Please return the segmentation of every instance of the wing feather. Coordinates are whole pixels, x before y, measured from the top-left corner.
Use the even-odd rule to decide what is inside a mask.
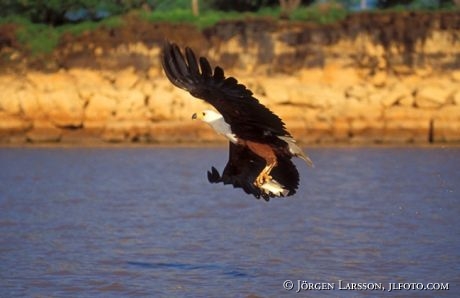
[[[214,73],[214,78],[216,81],[217,82],[221,82],[221,85],[225,78],[224,72],[222,68],[217,66],[216,68],[215,66]]]
[[[167,77],[176,86],[186,90],[194,96],[207,102],[222,114],[226,122],[230,125],[233,132],[241,138],[249,140],[267,141],[267,138],[272,140],[274,136],[290,136],[285,127],[284,123],[280,118],[254,98],[252,91],[241,84],[233,77],[225,77],[224,70],[218,66],[214,68],[214,72],[207,58],[201,57],[197,60],[193,50],[185,48],[185,57],[176,44],[166,43],[163,49],[162,58],[162,64]]]
[[[267,202],[271,197],[278,197],[272,193],[268,194],[262,191],[253,184],[256,178],[265,165],[265,161],[247,148],[229,142],[229,158],[227,163],[221,176],[217,170],[213,167],[208,173],[208,180],[212,183],[219,183],[230,184],[237,188],[242,188],[247,194],[251,194],[258,198],[263,197]],[[273,170],[271,174],[274,179],[289,191],[288,196],[295,194],[299,183],[299,174],[291,159],[278,156],[278,164]]]
[[[207,59],[203,57],[200,57],[199,60],[200,65],[201,69],[201,73],[204,79],[208,79],[212,77],[212,69]]]
[[[190,83],[193,83],[192,76],[193,75],[190,71],[189,67],[186,62],[183,58],[182,54],[177,46],[173,46],[173,48],[174,60],[173,60],[177,70],[175,73],[177,76],[177,74],[181,76]]]
[[[200,70],[194,53],[191,49],[187,47],[186,50],[186,55],[187,63],[188,63],[191,76],[198,77],[199,77],[200,74]]]
[[[185,88],[175,79],[182,76],[181,75],[177,73],[174,61],[170,55],[165,55],[162,60],[162,65],[166,75],[171,82],[172,83],[176,86],[180,88]],[[172,53],[172,45],[168,43],[164,47],[164,52],[166,52],[170,54]]]

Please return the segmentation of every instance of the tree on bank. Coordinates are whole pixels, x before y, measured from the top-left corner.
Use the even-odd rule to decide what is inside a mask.
[[[198,0],[192,0],[192,11],[194,16],[199,16],[199,5]]]
[[[135,9],[146,9],[154,11],[173,11],[177,9],[191,9],[195,16],[200,15],[200,10],[211,10],[245,12],[255,12],[263,8],[272,7],[270,8],[280,7],[280,18],[288,18],[301,6],[309,6],[313,4],[339,6],[344,8],[357,7],[361,9],[366,9],[375,7],[383,9],[397,7],[405,9],[436,9],[460,6],[460,0],[231,0],[148,0],[23,0],[1,0],[0,5],[0,17],[20,16],[33,22],[57,26],[67,23],[72,23],[86,21],[97,21],[112,16],[122,14]]]
[[[57,0],[49,0],[45,1],[39,0],[2,0],[0,3],[0,17],[5,17],[13,15],[17,15],[25,17],[35,23],[43,23],[55,26],[78,21],[87,20],[99,20],[110,16],[124,13],[132,9],[137,9],[149,4],[149,0]]]
[[[281,9],[280,18],[283,19],[289,19],[290,16],[292,12],[298,8],[301,3],[301,1],[299,0],[279,0]]]

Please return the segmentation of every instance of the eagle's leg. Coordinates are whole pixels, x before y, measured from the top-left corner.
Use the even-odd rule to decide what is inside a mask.
[[[276,168],[277,162],[277,157],[274,148],[269,144],[260,143],[252,141],[239,141],[243,143],[241,144],[246,146],[254,153],[265,160],[266,165],[254,181],[254,185],[259,188],[267,182],[273,178],[270,176],[270,173],[275,166]]]
[[[273,168],[276,167],[277,163],[276,159],[274,159],[267,163],[267,164],[257,177],[254,183],[256,186],[260,188],[264,183],[271,180],[272,179],[272,175],[271,177],[270,174]]]

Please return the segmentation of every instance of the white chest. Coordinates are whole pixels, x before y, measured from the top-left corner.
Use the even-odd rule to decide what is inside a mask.
[[[238,139],[237,138],[232,132],[229,124],[225,122],[223,118],[220,118],[213,121],[209,122],[209,124],[216,132],[217,133],[223,135],[233,143],[237,143]]]

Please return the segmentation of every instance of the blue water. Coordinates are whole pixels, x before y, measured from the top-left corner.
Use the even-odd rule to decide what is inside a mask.
[[[311,169],[298,162],[301,179],[300,191],[292,198],[267,201],[258,200],[228,186],[207,183],[206,172],[212,165],[223,168],[227,154],[225,148],[6,148],[0,149],[0,297],[115,297],[119,296],[174,297],[301,297],[333,296],[338,297],[382,296],[387,297],[414,296],[435,297],[460,295],[460,148],[316,148],[308,150],[317,167]],[[391,283],[415,283],[419,286],[448,285],[449,291],[403,290],[388,292]],[[385,290],[339,290],[339,279],[346,283],[381,283]],[[295,294],[299,282],[334,284],[334,290],[305,290]],[[285,280],[292,280],[294,288],[290,291],[282,288]]]

